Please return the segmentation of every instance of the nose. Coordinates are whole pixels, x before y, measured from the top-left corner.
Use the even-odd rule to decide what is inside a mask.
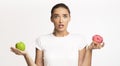
[[[62,23],[63,22],[63,18],[61,16],[59,22],[60,23]]]

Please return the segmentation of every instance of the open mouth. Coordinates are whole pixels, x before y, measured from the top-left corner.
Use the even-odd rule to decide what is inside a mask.
[[[65,25],[61,24],[57,26],[59,26],[59,28],[63,28],[64,26]]]

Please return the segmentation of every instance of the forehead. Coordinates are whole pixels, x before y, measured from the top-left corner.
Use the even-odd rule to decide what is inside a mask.
[[[69,14],[68,10],[66,8],[60,7],[55,9],[54,8],[53,14]]]

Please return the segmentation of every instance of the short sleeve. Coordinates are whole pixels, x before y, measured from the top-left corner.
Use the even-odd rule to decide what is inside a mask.
[[[79,38],[80,43],[79,46],[79,50],[81,50],[87,46],[88,44],[85,36],[81,36],[81,34]]]
[[[82,38],[80,45],[80,49],[78,50],[80,50],[86,47],[87,45],[86,41],[83,39]]]
[[[35,48],[40,49],[38,50],[43,50],[41,43],[40,37],[39,39],[38,37],[35,41]]]

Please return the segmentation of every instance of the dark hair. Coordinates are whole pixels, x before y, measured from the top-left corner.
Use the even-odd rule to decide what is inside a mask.
[[[67,10],[70,15],[70,11],[68,7],[68,6],[63,3],[59,3],[54,6],[53,7],[51,11],[51,17],[53,13],[56,8],[62,7],[66,9],[67,9]]]

